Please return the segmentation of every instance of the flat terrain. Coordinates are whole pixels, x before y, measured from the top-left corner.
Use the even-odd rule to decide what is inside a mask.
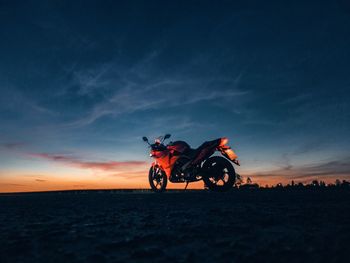
[[[253,262],[350,262],[350,191],[340,190],[299,190],[290,191],[268,190],[234,191],[225,194],[206,192],[171,192],[163,194],[143,193],[94,192],[77,192],[4,195],[0,196],[0,262],[124,262]]]

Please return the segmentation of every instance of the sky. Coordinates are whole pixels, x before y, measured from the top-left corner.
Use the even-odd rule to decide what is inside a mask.
[[[287,183],[291,181],[306,182],[315,179],[333,182],[336,178],[350,180],[350,4],[347,0],[325,1],[108,1],[0,1],[0,192],[111,188],[148,188],[147,173],[151,160],[141,136],[152,138],[169,133],[173,134],[171,140],[185,140],[194,148],[206,141],[225,136],[238,155],[242,166],[235,170],[244,177],[261,184]]]

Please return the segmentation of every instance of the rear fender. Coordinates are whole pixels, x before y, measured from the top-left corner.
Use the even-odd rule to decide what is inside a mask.
[[[226,145],[228,143],[228,139],[224,137],[225,138],[221,138],[221,141],[218,147],[217,146],[217,150],[221,152],[222,155],[237,165],[241,165],[240,164],[237,158],[238,158],[237,154],[232,150],[230,146]]]
[[[211,156],[212,155],[213,155],[216,149],[214,148],[216,147],[210,147],[202,149],[198,156],[196,158],[192,163],[193,164],[198,164],[200,163]]]
[[[221,138],[211,141],[208,141],[202,144],[197,150],[199,150],[199,152],[197,156],[193,162],[191,163],[196,165],[200,163],[214,154],[221,142]]]

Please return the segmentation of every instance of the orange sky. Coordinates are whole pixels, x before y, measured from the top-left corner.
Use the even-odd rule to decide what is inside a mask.
[[[108,189],[149,188],[148,179],[148,164],[143,164],[138,166],[135,171],[128,166],[128,170],[117,168],[120,170],[106,170],[93,168],[71,167],[61,170],[57,168],[53,167],[52,172],[48,173],[43,173],[4,171],[0,171],[0,193],[13,192],[48,191],[57,190],[84,189]],[[295,182],[309,182],[314,179],[319,179],[319,176],[313,176],[298,178],[298,172],[292,171],[285,171],[284,174],[278,174],[278,171],[271,171],[270,173],[258,174],[253,172],[249,172],[242,174],[245,180],[249,175],[254,183],[256,182],[263,186],[267,185],[273,185],[281,182],[284,184],[290,183],[293,178]],[[335,178],[344,179],[349,179],[349,175],[344,175],[336,177],[335,175],[322,176],[322,179],[328,183],[333,183]],[[203,189],[203,182],[190,183],[188,189]],[[173,189],[183,189],[186,184],[173,184],[168,182],[168,188]]]
[[[80,159],[69,154],[61,155],[57,154],[37,153],[29,153],[24,155],[18,155],[17,163],[13,164],[9,167],[0,169],[0,192],[4,193],[9,192],[45,191],[60,190],[83,189],[146,189],[150,188],[148,181],[148,170],[152,161],[88,161]],[[282,167],[270,166],[272,167],[252,167],[244,164],[240,167],[235,166],[237,172],[243,177],[244,182],[249,176],[253,182],[258,183],[262,186],[268,185],[270,186],[279,183],[287,184],[293,180],[296,182],[308,183],[315,179],[324,181],[327,183],[334,183],[336,178],[343,179],[350,179],[346,169],[344,171],[331,167],[332,163],[328,165],[305,165]],[[203,182],[190,183],[188,189],[203,189]],[[168,188],[172,188],[183,189],[186,185],[181,183],[175,184],[168,182]],[[340,166],[336,162],[335,166]]]
[[[86,172],[83,179],[80,175],[62,175],[42,174],[38,175],[32,174],[20,174],[16,173],[0,174],[1,177],[0,182],[0,192],[4,193],[9,192],[19,192],[42,191],[62,190],[79,189],[127,189],[149,188],[148,179],[148,170],[142,170],[144,171],[126,172],[115,174],[107,174],[92,172]],[[190,184],[188,188],[196,189],[203,188],[203,183],[201,182]],[[169,183],[167,188],[184,188],[186,184],[173,184]]]

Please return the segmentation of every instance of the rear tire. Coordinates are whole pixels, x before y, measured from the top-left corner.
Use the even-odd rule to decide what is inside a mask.
[[[149,183],[153,191],[159,193],[163,192],[166,188],[167,184],[167,177],[165,173],[160,167],[156,166],[152,166],[149,171]]]
[[[203,176],[203,180],[205,184],[210,190],[219,192],[223,192],[232,189],[236,179],[236,175],[235,170],[232,164],[225,158],[218,156],[213,156],[206,160],[202,167]]]

